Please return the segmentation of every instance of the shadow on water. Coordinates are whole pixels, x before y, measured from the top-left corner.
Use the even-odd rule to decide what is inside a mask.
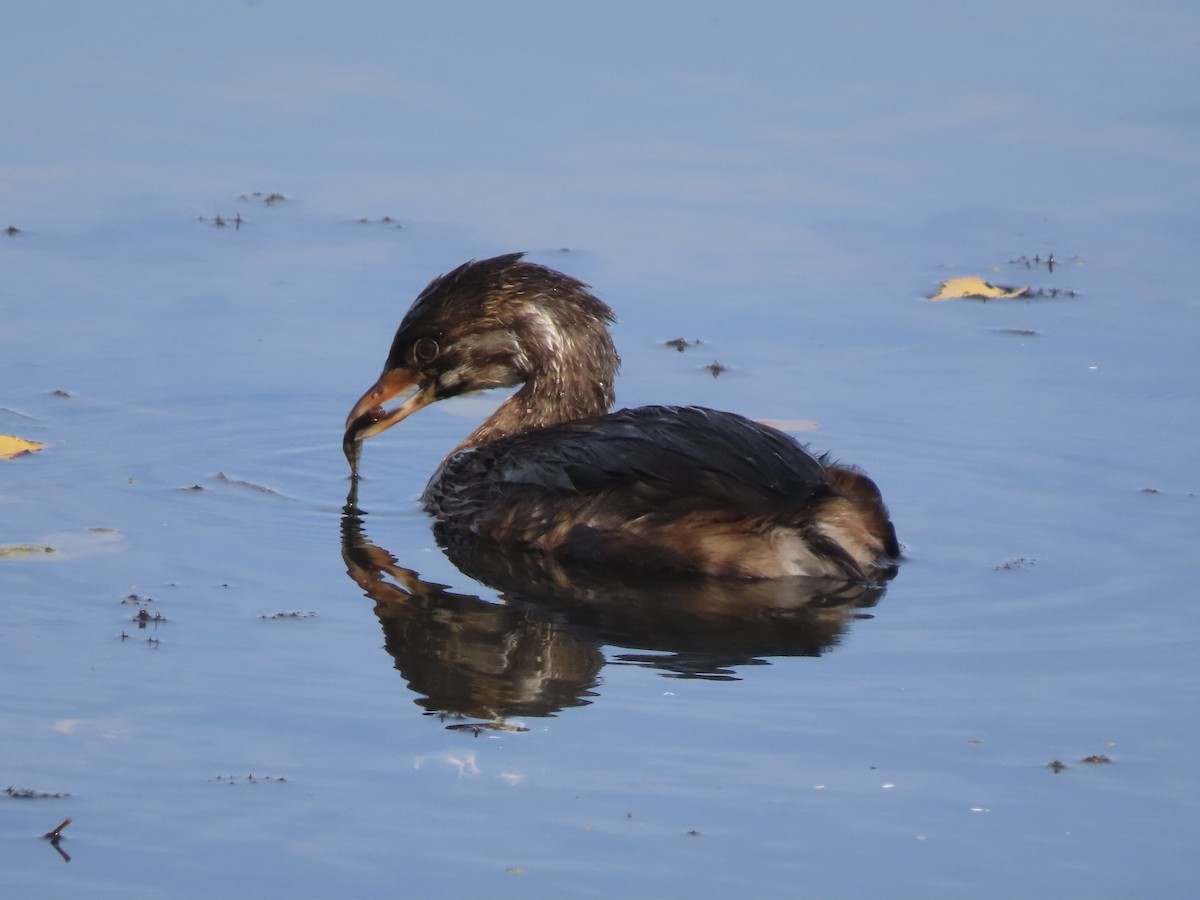
[[[562,709],[591,704],[604,662],[603,646],[622,648],[609,662],[657,668],[675,677],[738,680],[735,667],[766,664],[771,656],[818,656],[838,644],[853,620],[871,617],[862,611],[878,603],[886,588],[824,579],[798,578],[740,582],[702,578],[684,579],[566,568],[547,555],[519,551],[435,527],[435,535],[449,559],[464,574],[499,591],[501,604],[426,581],[368,538],[359,509],[348,502],[342,520],[342,551],[348,574],[372,601],[385,636],[385,648],[429,715],[476,721],[449,725],[454,729],[524,730],[505,721],[514,716],[550,717]]]

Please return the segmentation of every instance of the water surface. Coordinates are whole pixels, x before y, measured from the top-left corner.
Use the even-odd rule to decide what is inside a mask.
[[[1195,561],[1199,303],[1189,268],[1199,216],[1197,13],[1187,4],[999,4],[982,13],[949,2],[817,12],[788,5],[567,8],[528,2],[471,14],[370,5],[347,11],[263,2],[165,10],[133,3],[63,10],[52,23],[33,6],[10,9],[0,44],[10,75],[0,86],[0,225],[19,229],[0,236],[0,431],[48,443],[43,453],[0,464],[0,544],[45,543],[57,552],[0,563],[1,780],[14,789],[69,797],[0,797],[0,863],[13,896],[746,896],[1166,896],[1198,884],[1190,831],[1198,813]],[[381,618],[344,543],[341,423],[377,373],[404,308],[430,278],[466,259],[517,249],[585,280],[621,314],[619,403],[695,403],[816,427],[799,436],[865,468],[884,488],[909,558],[885,595],[821,622],[820,640],[724,645],[671,619],[621,618],[634,601],[585,615],[561,598],[509,598],[464,574],[442,554],[416,501],[429,472],[495,402],[477,397],[427,410],[365,447],[362,532],[396,577],[425,585],[427,622]],[[513,731],[446,727],[488,720],[453,691],[428,650],[452,611],[477,629],[476,662],[503,645],[552,651],[554,670],[507,655]],[[930,303],[938,281],[961,274],[1076,293],[1027,301]],[[61,857],[39,836],[70,816]],[[680,354],[663,341],[701,340]]]

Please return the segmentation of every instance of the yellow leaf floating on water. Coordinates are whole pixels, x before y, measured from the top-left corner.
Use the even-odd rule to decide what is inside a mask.
[[[0,459],[10,460],[25,454],[39,451],[45,448],[45,444],[35,441],[31,441],[11,435],[0,435]]]
[[[106,527],[92,527],[82,531],[58,533],[44,536],[39,543],[0,545],[0,561],[31,560],[64,561],[99,552],[121,551],[124,547],[123,535],[115,529]]]
[[[25,544],[11,545],[0,546],[0,559],[23,558],[42,555],[55,552],[53,547],[47,545]]]
[[[994,285],[976,276],[967,276],[941,282],[939,292],[930,298],[936,301],[961,298],[1006,299],[1021,297],[1029,294],[1029,286],[1013,288]]]

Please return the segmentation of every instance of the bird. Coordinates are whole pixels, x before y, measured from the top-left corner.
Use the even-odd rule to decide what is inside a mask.
[[[784,432],[737,414],[695,406],[648,406],[611,412],[619,359],[608,327],[617,320],[613,310],[575,278],[512,253],[465,263],[435,278],[417,297],[399,325],[378,380],[356,401],[347,418],[343,447],[351,466],[352,496],[356,504],[362,444],[429,404],[473,391],[517,387],[437,468],[421,496],[422,504],[441,530],[574,564],[708,578],[759,579],[812,576],[878,584],[895,574],[902,550],[877,484],[860,470],[814,453]],[[384,404],[404,395],[390,410]]]

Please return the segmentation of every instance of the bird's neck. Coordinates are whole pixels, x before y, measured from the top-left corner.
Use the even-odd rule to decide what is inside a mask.
[[[607,332],[603,330],[590,345],[573,348],[567,359],[554,357],[538,368],[516,393],[506,399],[494,413],[460,445],[459,450],[471,448],[487,442],[562,423],[609,413],[614,401],[614,381],[619,361]]]

